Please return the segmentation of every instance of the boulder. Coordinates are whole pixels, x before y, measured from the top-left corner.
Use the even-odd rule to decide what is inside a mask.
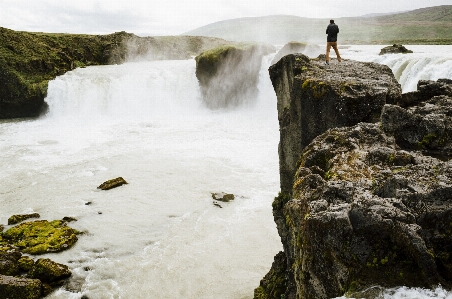
[[[17,248],[8,244],[4,243],[0,243],[0,274],[5,275],[9,275],[11,276],[18,275],[20,271],[19,264],[19,260],[21,259],[22,255]]]
[[[199,54],[196,58],[196,76],[199,82],[202,95],[203,102],[209,109],[233,108],[241,105],[254,103],[258,93],[257,85],[263,56],[275,51],[274,46],[253,44],[232,44],[230,45],[217,47]]]
[[[13,227],[2,233],[3,238],[7,241],[16,246],[23,252],[35,255],[53,252],[59,252],[67,249],[74,245],[77,240],[77,231],[67,226],[67,222],[60,220],[49,221],[45,220],[37,220],[35,221],[25,222]]]
[[[54,283],[71,276],[71,272],[67,266],[55,262],[49,259],[41,258],[36,261],[28,273],[27,276],[31,278],[38,279],[44,283],[50,284]]]
[[[413,51],[406,49],[403,45],[399,44],[394,44],[391,46],[389,46],[382,48],[379,54],[379,55],[390,54],[396,54],[400,53],[404,54],[409,53],[413,53]]]
[[[352,126],[360,122],[379,122],[382,107],[387,103],[393,104],[401,100],[401,88],[389,67],[375,63],[344,60],[339,64],[325,66],[323,59],[310,59],[302,54],[290,54],[281,59],[269,69],[270,77],[277,96],[277,103],[280,132],[279,154],[280,158],[280,179],[282,192],[291,193],[294,175],[297,168],[297,162],[304,147],[308,145],[315,137],[334,127]]]
[[[301,53],[307,56],[312,57],[316,57],[324,51],[324,49],[319,46],[320,45],[301,42],[297,42],[293,41],[284,45],[277,53],[273,59],[271,63],[272,65],[279,61],[282,57],[290,54]]]
[[[121,177],[120,177],[106,181],[97,187],[97,189],[106,190],[107,190],[118,187],[124,184],[129,184]]]
[[[41,281],[37,279],[19,278],[14,277],[10,276],[5,276],[0,274],[0,294],[1,298],[22,299],[36,299],[41,298],[42,290],[42,285]]]
[[[452,232],[450,225],[452,218],[452,164],[419,153],[402,150],[391,136],[384,133],[379,124],[361,123],[352,127],[334,128],[317,137],[302,151],[293,186],[292,194],[281,194],[273,204],[274,217],[282,241],[287,262],[283,282],[287,286],[284,294],[285,298],[331,298],[358,291],[376,285],[387,287],[403,286],[430,288],[440,284],[447,288],[452,287]],[[269,294],[272,290],[261,285],[260,293]],[[282,273],[280,268],[272,268],[273,273]],[[263,298],[281,298],[268,296]]]
[[[21,222],[28,219],[33,218],[40,218],[40,214],[36,213],[33,213],[29,214],[24,214],[12,215],[8,220],[8,225],[13,225]]]

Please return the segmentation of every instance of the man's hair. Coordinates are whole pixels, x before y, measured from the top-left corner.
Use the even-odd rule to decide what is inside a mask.
[[[331,19],[330,22],[332,25],[334,22],[334,20]]]

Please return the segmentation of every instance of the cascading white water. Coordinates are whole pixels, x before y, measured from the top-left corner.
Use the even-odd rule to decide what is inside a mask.
[[[340,50],[341,54],[344,58],[362,61],[370,61],[387,65],[393,70],[394,75],[401,85],[403,92],[415,91],[419,80],[436,80],[442,78],[452,78],[452,46],[431,46],[407,45],[406,47],[415,53],[405,54],[394,54],[378,55],[382,46],[377,45],[373,46],[351,46]]]
[[[0,223],[4,223],[11,214],[34,211],[40,213],[43,219],[60,219],[66,215],[79,219],[70,226],[85,232],[74,247],[63,253],[44,255],[54,260],[69,265],[73,273],[71,285],[48,296],[53,299],[77,299],[85,295],[92,298],[252,298],[254,289],[270,267],[274,256],[282,248],[271,212],[271,202],[279,190],[279,176],[277,146],[279,137],[275,95],[266,71],[272,58],[267,56],[261,71],[258,101],[253,105],[236,109],[212,111],[202,107],[196,78],[194,60],[139,62],[74,70],[52,81],[48,92],[49,114],[37,120],[0,122],[0,162],[2,166],[0,192]],[[435,76],[450,78],[451,48],[414,46],[408,48],[426,49],[424,54],[384,56],[377,55],[381,46],[352,46],[341,50],[343,58],[392,64],[391,68],[400,79],[405,91],[414,89],[416,78],[437,80]],[[440,288],[434,291],[401,288],[387,291],[384,298],[452,298],[451,294]],[[108,191],[100,191],[95,188],[104,181],[122,175],[130,184]],[[236,201],[217,207],[212,204],[211,192],[231,192],[237,195]],[[421,61],[435,57],[428,65]]]

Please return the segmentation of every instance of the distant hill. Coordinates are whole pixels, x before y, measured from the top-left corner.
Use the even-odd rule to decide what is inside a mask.
[[[371,15],[349,18],[339,18],[335,20],[340,29],[339,40],[341,44],[391,44],[397,42],[408,44],[452,44],[452,5],[442,5],[444,6],[429,7],[406,12],[380,15]],[[274,15],[272,16],[243,18],[221,21],[201,27],[185,33],[187,35],[219,37],[227,40],[240,41],[250,41],[267,42],[275,44],[282,44],[292,41],[301,41],[317,43],[322,43],[326,41],[325,29],[329,23],[329,19],[316,19],[285,15]]]

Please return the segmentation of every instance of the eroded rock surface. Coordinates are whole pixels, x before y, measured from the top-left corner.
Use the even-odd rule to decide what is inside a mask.
[[[8,225],[13,225],[21,222],[28,219],[33,218],[40,218],[40,215],[37,213],[33,213],[29,214],[22,214],[12,215],[8,220]]]
[[[97,189],[106,190],[110,190],[110,189],[118,187],[125,184],[129,184],[121,177],[120,177],[106,181],[97,187]]]
[[[398,103],[401,98],[401,87],[394,77],[390,67],[378,64],[344,60],[339,64],[325,66],[323,60],[311,59],[301,54],[292,54],[284,57],[269,69],[271,80],[278,99],[277,107],[280,130],[280,142],[279,146],[281,191],[291,193],[294,175],[296,170],[296,163],[303,148],[309,144],[314,138],[331,128],[355,125],[360,122],[379,122],[382,107],[388,103]]]

